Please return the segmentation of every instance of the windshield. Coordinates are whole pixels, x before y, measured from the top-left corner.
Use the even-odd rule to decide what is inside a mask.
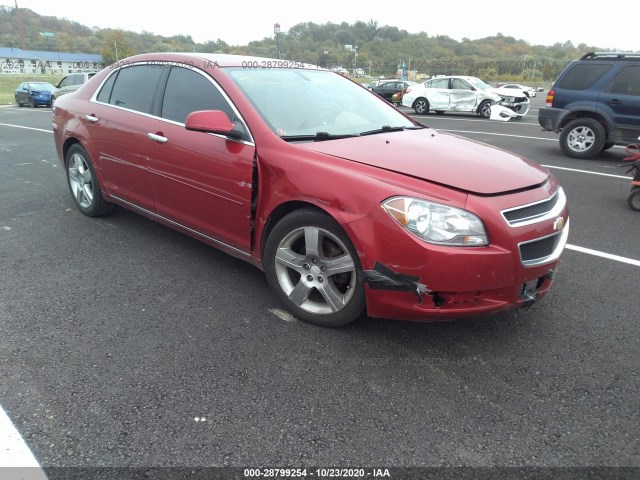
[[[42,91],[47,91],[52,92],[54,88],[54,86],[50,84],[46,83],[29,83],[29,89],[33,90]]]
[[[478,78],[468,78],[468,80],[471,84],[477,88],[482,90],[486,90],[494,88],[493,86],[485,82]]]
[[[423,128],[403,115],[393,107],[364,88],[338,74],[322,70],[290,69],[262,69],[230,68],[225,70],[243,92],[264,120],[276,134],[284,138],[309,136],[329,139],[335,136],[348,136],[377,131],[386,131],[405,128]]]

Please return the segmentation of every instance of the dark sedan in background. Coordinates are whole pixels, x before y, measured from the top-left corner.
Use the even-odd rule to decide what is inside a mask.
[[[28,104],[32,107],[35,107],[40,105],[51,106],[51,94],[55,87],[51,84],[47,82],[22,82],[15,91],[15,99],[18,106],[21,107]]]
[[[391,81],[385,82],[371,88],[372,91],[386,100],[392,102],[392,97],[396,94],[402,92],[407,88],[412,85],[416,85],[416,82],[405,80],[395,80]]]

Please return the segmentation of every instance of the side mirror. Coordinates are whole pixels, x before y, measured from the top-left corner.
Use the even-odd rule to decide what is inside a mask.
[[[233,138],[241,139],[245,137],[244,133],[241,128],[239,129],[236,128],[236,122],[231,122],[226,113],[219,110],[202,110],[200,111],[195,111],[189,114],[186,119],[185,126],[187,130],[218,134],[227,136]]]

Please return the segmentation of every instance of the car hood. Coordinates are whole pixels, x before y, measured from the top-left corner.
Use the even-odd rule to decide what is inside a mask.
[[[484,195],[493,195],[511,191],[529,188],[544,183],[550,174],[547,170],[531,161],[488,145],[430,129],[422,129],[387,133],[335,140],[297,144],[298,147],[426,180],[468,192]]]
[[[522,89],[499,88],[495,88],[490,91],[493,93],[501,96],[514,97],[522,97],[526,96],[526,95]]]

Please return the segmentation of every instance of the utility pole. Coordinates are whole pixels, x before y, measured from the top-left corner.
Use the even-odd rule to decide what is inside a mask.
[[[21,49],[26,51],[26,47],[24,35],[24,30],[22,21],[19,9],[17,2],[17,0],[15,0],[15,4],[16,12],[18,23],[20,37],[20,41]]]
[[[280,59],[279,39],[280,29],[280,24],[275,22],[274,27],[274,32],[276,39],[276,59]]]

